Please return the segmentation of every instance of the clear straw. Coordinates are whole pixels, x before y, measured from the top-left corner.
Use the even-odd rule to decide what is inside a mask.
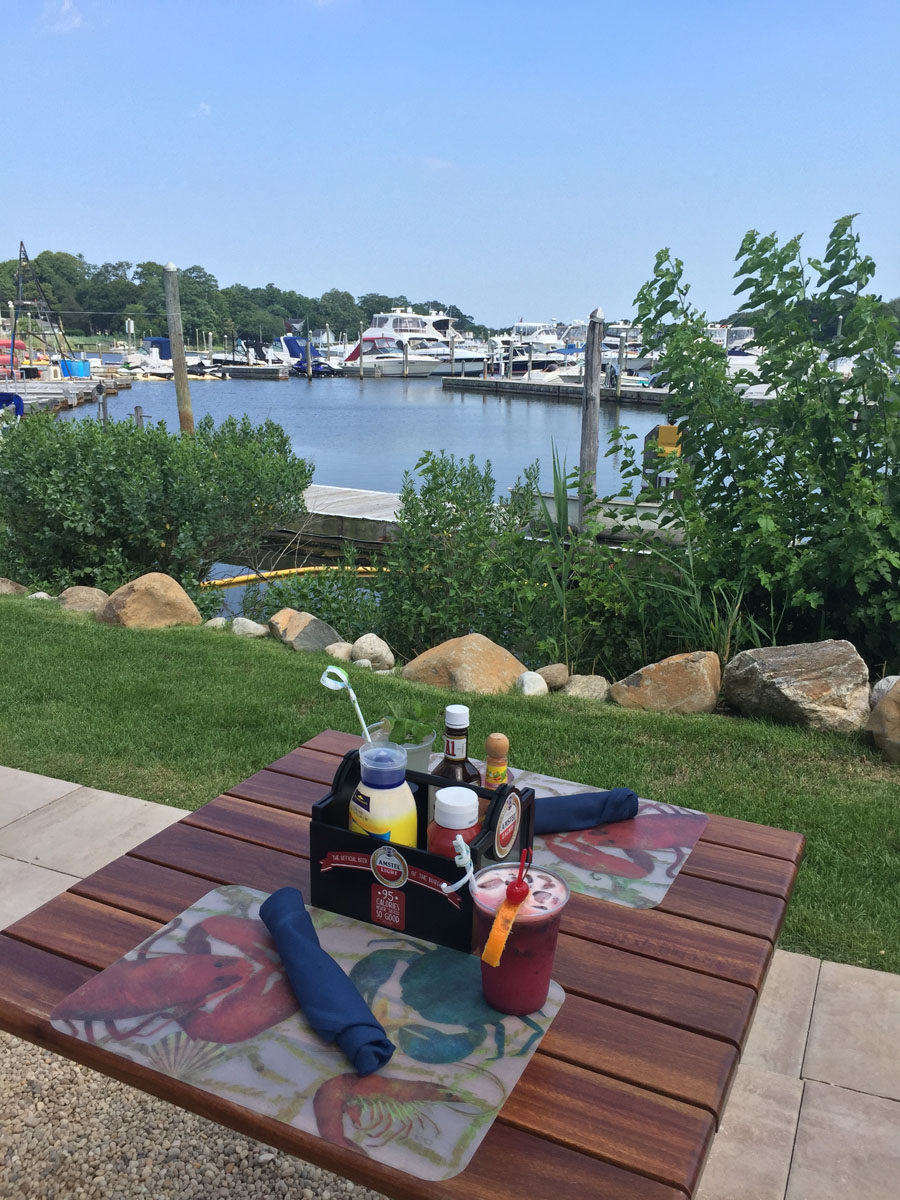
[[[346,690],[352,702],[361,726],[363,735],[366,741],[371,742],[372,740],[355,694],[350,683],[348,675],[343,669],[336,666],[328,666],[321,676],[320,683],[330,690]]]

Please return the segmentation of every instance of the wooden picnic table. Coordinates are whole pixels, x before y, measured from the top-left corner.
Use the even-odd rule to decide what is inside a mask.
[[[0,1028],[400,1200],[514,1200],[556,1200],[560,1193],[609,1200],[682,1200],[693,1195],[729,1091],[795,881],[805,839],[800,834],[714,815],[659,906],[641,911],[575,894],[565,910],[553,975],[568,993],[565,1003],[465,1172],[445,1182],[425,1182],[54,1030],[47,1017],[58,1002],[217,885],[242,884],[268,891],[290,884],[308,893],[310,807],[326,794],[341,756],[361,739],[330,731],[317,736],[87,878],[0,933]]]

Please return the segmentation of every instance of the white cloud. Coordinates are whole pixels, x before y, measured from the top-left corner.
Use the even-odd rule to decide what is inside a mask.
[[[41,16],[41,23],[43,28],[48,31],[58,33],[66,33],[74,31],[81,26],[83,18],[73,0],[45,0]]]
[[[212,111],[211,105],[205,102],[200,102],[196,109],[191,114],[194,119],[200,120],[204,120],[208,118]]]
[[[454,166],[453,162],[436,157],[427,156],[422,159],[425,166],[434,171],[438,171],[450,169]]]

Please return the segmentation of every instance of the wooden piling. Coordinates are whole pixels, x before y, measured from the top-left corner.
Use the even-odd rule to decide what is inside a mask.
[[[185,433],[194,433],[194,423],[186,365],[178,284],[177,266],[171,261],[163,267],[164,286],[168,327],[172,356],[180,430]]]
[[[602,348],[604,332],[604,312],[599,306],[591,313],[585,349],[585,356],[579,470],[579,527],[584,525],[585,498],[594,499],[596,495],[597,462],[599,450],[599,414],[602,379]]]

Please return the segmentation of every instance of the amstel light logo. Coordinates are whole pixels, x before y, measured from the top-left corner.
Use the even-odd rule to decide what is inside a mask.
[[[392,888],[400,888],[405,884],[408,878],[408,866],[405,860],[393,846],[388,845],[381,847],[371,855],[371,869],[376,878],[385,886]]]
[[[518,793],[513,790],[506,798],[497,823],[495,838],[495,853],[497,858],[505,858],[515,842],[521,818],[521,802]]]

